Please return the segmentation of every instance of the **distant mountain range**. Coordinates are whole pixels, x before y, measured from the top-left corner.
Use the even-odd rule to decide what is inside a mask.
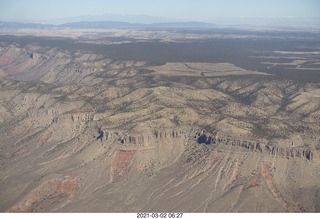
[[[316,27],[320,27],[320,18],[297,18],[293,17],[281,18],[269,18],[259,17],[255,18],[249,17],[243,17],[239,18],[218,18],[208,22],[213,22],[218,25],[241,25],[256,26],[277,27],[309,27],[311,26]]]
[[[100,21],[115,21],[120,22],[137,23],[150,24],[154,23],[175,22],[181,22],[181,20],[174,19],[170,18],[151,16],[145,15],[132,15],[110,14],[104,14],[102,15],[87,15],[81,16],[71,17],[56,19],[52,19],[43,21],[43,23],[54,24],[59,25],[67,23],[71,23],[83,21],[95,22]]]
[[[47,29],[60,27],[77,28],[135,28],[183,28],[187,27],[196,28],[205,28],[216,27],[216,25],[246,27],[252,26],[265,27],[302,27],[319,29],[320,25],[320,18],[244,18],[219,18],[206,22],[191,21],[187,22],[181,21],[176,21],[163,18],[156,18],[140,15],[142,16],[132,16],[132,18],[125,16],[118,18],[114,16],[115,20],[94,20],[100,18],[99,16],[88,16],[66,19],[71,21],[61,24],[53,24],[16,22],[8,21],[0,21],[0,29],[18,29],[22,28],[43,29]],[[100,17],[104,19],[108,17]],[[149,21],[155,21],[150,23]]]
[[[13,22],[4,22],[0,21],[0,29],[17,29],[26,28],[39,29],[43,29],[52,28],[56,26],[51,24],[31,23]]]
[[[124,22],[114,21],[88,21],[74,22],[57,25],[50,24],[32,23],[8,22],[0,22],[0,29],[19,29],[23,28],[42,29],[46,29],[63,27],[74,28],[127,28],[131,27],[142,28],[167,27],[165,28],[176,27],[214,27],[215,25],[210,23],[200,22],[178,22],[156,23],[149,24],[137,23]]]

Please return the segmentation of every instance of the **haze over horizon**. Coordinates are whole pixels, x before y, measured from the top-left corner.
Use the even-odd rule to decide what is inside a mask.
[[[71,18],[86,19],[90,20],[109,19],[128,21],[132,19],[133,22],[139,22],[143,21],[147,22],[170,21],[198,21],[213,22],[218,19],[240,18],[244,19],[251,18],[269,19],[282,18],[291,18],[295,19],[308,18],[320,18],[320,2],[315,0],[271,0],[255,1],[249,0],[237,1],[233,0],[217,1],[200,0],[194,1],[189,0],[185,1],[179,0],[173,1],[165,0],[156,2],[143,0],[133,1],[125,0],[113,1],[91,0],[73,0],[67,1],[57,0],[53,1],[25,0],[4,0],[0,2],[0,20],[7,21],[57,23],[72,20]]]

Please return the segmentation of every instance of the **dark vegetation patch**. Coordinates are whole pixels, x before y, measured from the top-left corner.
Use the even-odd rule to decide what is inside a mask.
[[[76,40],[68,38],[55,37],[11,36],[0,36],[0,41],[7,43],[18,43],[22,48],[28,44],[35,44],[40,46],[55,47],[71,51],[80,50],[100,54],[112,59],[121,60],[148,61],[151,65],[157,64],[160,65],[169,62],[206,62],[211,63],[228,62],[245,69],[269,73],[277,76],[283,79],[286,79],[303,82],[320,82],[320,71],[315,71],[296,69],[286,69],[289,67],[279,65],[268,69],[269,65],[260,63],[266,61],[282,63],[289,60],[285,58],[275,59],[270,59],[256,58],[256,56],[275,56],[274,51],[292,51],[309,52],[316,51],[320,44],[320,38],[316,38],[301,39],[301,37],[314,37],[313,33],[290,33],[278,31],[274,33],[271,32],[263,33],[258,32],[254,34],[263,34],[270,38],[242,39],[213,39],[188,41],[187,43],[161,42],[157,40],[146,42],[139,42],[111,45],[99,45],[88,43],[80,43]],[[113,38],[114,42],[124,40],[124,38]],[[289,38],[294,35],[295,34],[299,38]],[[223,30],[229,32],[232,30]],[[271,37],[274,35],[278,37]]]

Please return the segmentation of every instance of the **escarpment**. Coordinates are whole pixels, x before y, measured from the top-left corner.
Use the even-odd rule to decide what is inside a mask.
[[[281,157],[289,159],[290,158],[304,158],[310,161],[312,161],[314,157],[314,153],[317,153],[316,159],[319,161],[318,152],[312,149],[296,148],[284,148],[280,146],[274,146],[254,141],[246,140],[242,140],[230,138],[226,138],[215,136],[211,136],[206,134],[202,131],[195,134],[194,138],[197,138],[197,143],[201,144],[212,145],[226,145],[236,147],[243,148],[251,152],[255,152],[257,153],[271,155],[277,157]]]
[[[177,140],[185,145],[196,143],[200,145],[204,144],[217,150],[223,150],[227,151],[234,150],[244,153],[250,153],[254,156],[255,154],[289,159],[296,158],[305,159],[312,162],[316,159],[316,162],[320,161],[319,151],[311,148],[295,147],[283,147],[280,145],[273,145],[256,141],[239,139],[235,139],[231,137],[226,138],[215,135],[210,135],[205,131],[196,131],[200,128],[194,128],[175,130],[155,130],[144,133],[136,134],[130,134],[119,131],[115,131],[99,128],[98,129],[98,135],[96,139],[107,143],[113,143],[126,147],[139,149],[142,148],[154,147],[161,142],[165,143],[169,140]]]
[[[99,136],[96,138],[102,141],[103,141],[121,144],[121,145],[136,146],[148,146],[163,140],[172,139],[188,140],[189,138],[189,132],[185,130],[159,130],[149,131],[145,133],[135,134],[128,134],[121,131],[115,131],[99,128],[98,127],[98,132]]]
[[[24,48],[16,45],[5,45],[0,51],[0,76],[23,80],[40,80],[49,83],[62,85],[71,84],[84,84],[89,85],[101,82],[107,77],[119,77],[132,76],[140,72],[139,68],[145,64],[144,62],[122,61],[124,62],[108,59],[100,55],[79,51],[71,52],[67,50],[63,50],[56,48],[51,48],[32,46],[30,45]]]

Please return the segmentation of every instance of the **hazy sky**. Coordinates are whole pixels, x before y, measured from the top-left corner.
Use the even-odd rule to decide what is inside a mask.
[[[73,17],[83,15],[120,14],[140,14],[152,16],[173,18],[183,20],[190,20],[207,21],[215,18],[228,17],[316,17],[320,17],[320,0],[156,0],[64,0],[0,0],[0,20],[44,20],[56,18]]]

